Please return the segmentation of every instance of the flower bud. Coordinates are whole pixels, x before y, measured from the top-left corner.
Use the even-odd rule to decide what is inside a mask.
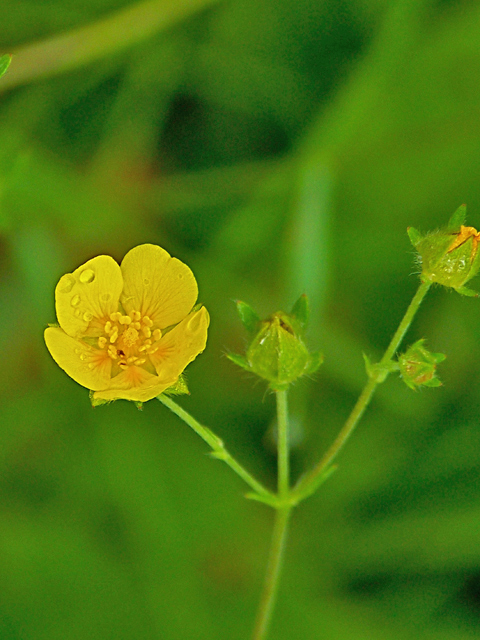
[[[424,346],[425,339],[421,339],[410,346],[406,352],[398,357],[398,362],[401,375],[405,383],[412,389],[414,389],[419,386],[425,386],[434,387],[441,386],[441,382],[436,376],[436,365],[444,360],[446,356],[440,353],[430,353]]]
[[[264,321],[257,321],[258,317],[252,309],[245,303],[238,301],[237,308],[242,322],[252,336],[252,340],[249,346],[245,357],[235,354],[227,354],[234,363],[268,381],[270,387],[274,390],[284,389],[301,376],[312,373],[317,370],[323,360],[322,354],[316,352],[310,353],[304,343],[303,336],[308,319],[308,300],[305,296],[301,296],[292,309],[291,315],[280,311],[275,313]],[[256,329],[254,334],[252,328]]]
[[[414,228],[408,228],[408,235],[419,255],[418,260],[422,268],[422,276],[424,280],[437,283],[454,289],[464,295],[477,296],[477,293],[464,286],[468,281],[476,275],[480,268],[480,254],[478,247],[480,240],[480,233],[473,227],[464,226],[466,211],[466,205],[462,205],[454,214],[445,230],[435,231],[423,236]]]

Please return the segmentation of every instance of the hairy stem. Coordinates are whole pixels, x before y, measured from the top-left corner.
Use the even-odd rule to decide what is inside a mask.
[[[378,385],[385,380],[389,373],[387,366],[392,359],[432,283],[428,281],[421,283],[381,360],[376,366],[378,375],[371,375],[344,426],[331,446],[319,462],[295,487],[292,494],[299,501],[312,493],[312,489],[316,482],[321,478],[350,437],[368,405]]]

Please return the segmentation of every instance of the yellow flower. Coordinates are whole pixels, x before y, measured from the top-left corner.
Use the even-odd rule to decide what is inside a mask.
[[[143,402],[156,397],[175,383],[186,366],[205,349],[209,316],[205,308],[192,312],[199,291],[194,275],[186,265],[156,245],[146,244],[134,248],[126,254],[120,266],[111,256],[102,255],[91,259],[72,273],[62,276],[55,290],[56,309],[59,327],[48,327],[45,332],[45,342],[53,358],[62,369],[79,384],[93,391],[93,401],[124,399]]]

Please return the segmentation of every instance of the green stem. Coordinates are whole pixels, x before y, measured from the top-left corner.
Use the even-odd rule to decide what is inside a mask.
[[[280,501],[276,514],[264,584],[256,619],[252,639],[255,640],[262,640],[266,638],[276,598],[286,544],[288,526],[292,505],[289,501],[289,444],[288,419],[287,390],[276,391],[277,410],[278,484],[278,496]]]
[[[201,424],[179,405],[166,395],[161,394],[156,398],[174,413],[189,426],[210,446],[213,451],[213,456],[223,461],[254,490],[259,495],[265,497],[267,502],[272,504],[276,502],[276,496],[255,479],[249,472],[236,461],[226,449],[222,440],[209,429]]]
[[[280,574],[286,543],[288,524],[291,511],[291,506],[277,509],[272,537],[269,558],[265,578],[264,587],[260,601],[252,637],[252,640],[265,640],[269,625],[278,588]]]
[[[280,499],[287,497],[289,492],[289,448],[288,417],[287,390],[276,391],[277,409],[277,427],[278,449],[278,495]]]
[[[369,403],[378,384],[384,381],[389,373],[388,366],[392,359],[432,283],[427,281],[421,283],[381,360],[376,366],[378,373],[370,377],[344,426],[331,446],[319,462],[297,485],[291,494],[298,502],[313,492],[312,490],[324,475],[353,432]]]

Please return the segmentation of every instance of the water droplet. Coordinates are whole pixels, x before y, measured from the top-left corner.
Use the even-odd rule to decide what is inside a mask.
[[[75,353],[75,354],[79,355],[81,353],[81,349],[77,348],[76,347],[74,351]]]
[[[93,270],[91,269],[86,269],[80,274],[79,279],[81,283],[85,284],[93,282],[95,278],[95,274]]]
[[[143,283],[144,281],[144,285],[148,286],[150,284],[150,280],[148,278],[144,278]]]
[[[103,293],[100,297],[102,301],[107,302],[110,300],[111,296],[111,294],[109,293]]]
[[[93,316],[93,315],[91,312],[87,311],[83,314],[83,320],[87,322],[89,322],[92,320]]]
[[[78,319],[82,314],[81,310],[77,308],[76,310],[75,308],[74,314]]]
[[[94,368],[94,364],[92,363],[88,363],[88,365],[87,365],[89,369],[93,369]]]
[[[72,289],[75,283],[75,279],[72,274],[67,274],[63,276],[62,277],[57,286],[59,292],[62,293],[69,293]]]
[[[81,354],[80,355],[80,360],[84,361],[86,359],[86,355],[83,353]]]
[[[76,305],[77,307],[80,302],[80,296],[77,294],[73,296],[70,302],[71,306],[75,307]]]
[[[195,333],[199,328],[201,320],[201,314],[197,313],[191,318],[187,324],[187,328],[186,326],[187,331],[191,333]]]

